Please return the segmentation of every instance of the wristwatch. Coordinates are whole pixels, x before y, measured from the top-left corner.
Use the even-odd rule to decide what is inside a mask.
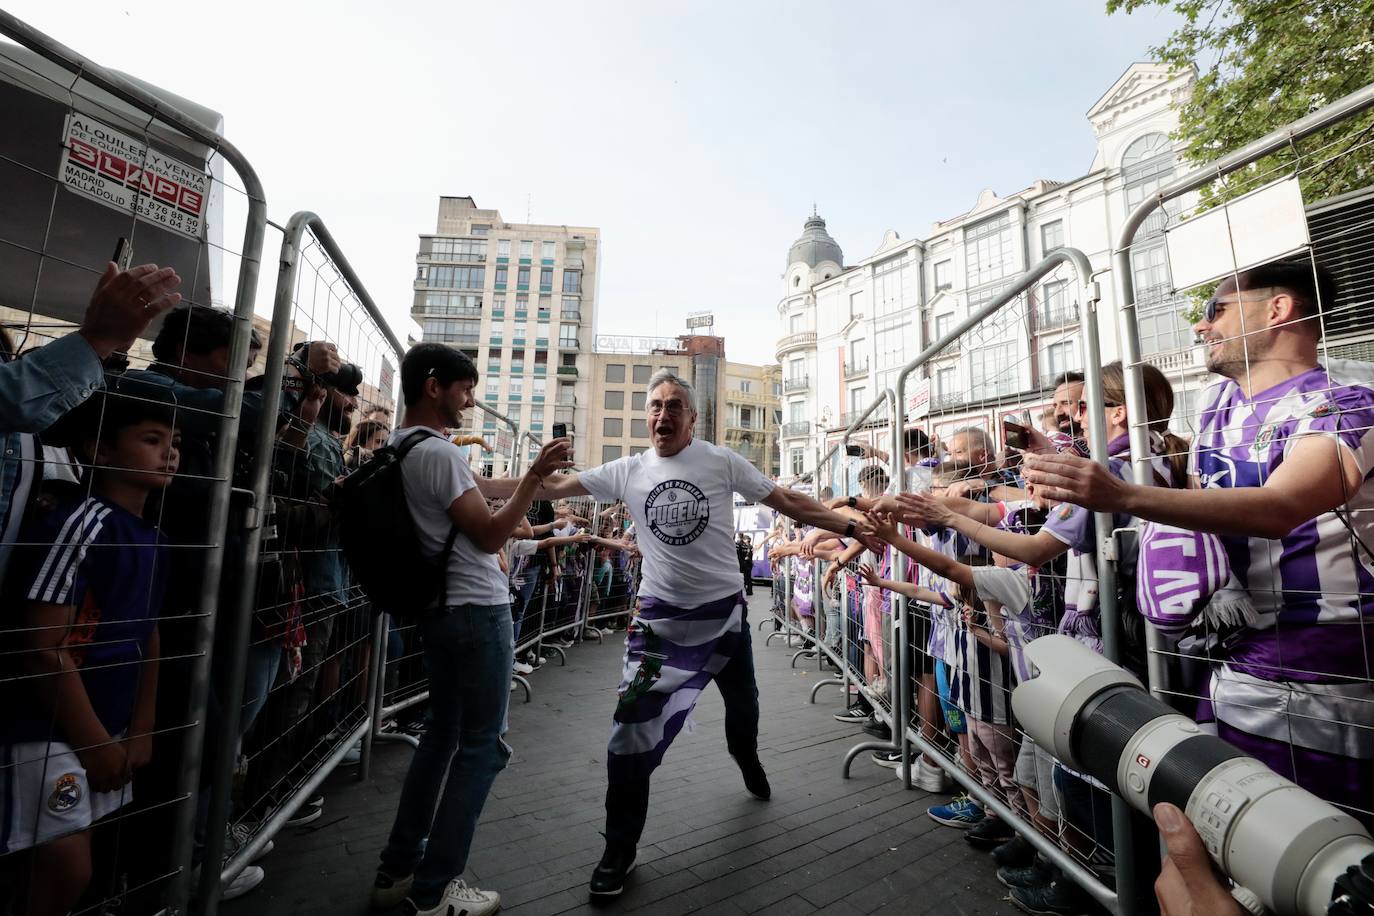
[[[856,528],[856,523],[854,520],[850,520],[846,528],[844,535],[845,538],[851,538],[854,536]]]
[[[847,504],[849,508],[857,508],[857,499],[854,495],[847,498]]]

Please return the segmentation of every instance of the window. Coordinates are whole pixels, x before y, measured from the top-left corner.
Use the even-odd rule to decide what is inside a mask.
[[[1042,329],[1057,327],[1070,323],[1073,319],[1068,300],[1067,281],[1059,280],[1045,283],[1042,287],[1042,300],[1037,316],[1037,326]]]
[[[867,364],[866,349],[866,339],[853,340],[849,344],[848,363],[851,368],[857,371],[861,367]]]
[[[554,259],[556,243],[552,241],[544,241],[541,246],[542,248],[541,255],[542,259],[549,260]]]
[[[971,351],[972,387],[975,400],[1011,394],[1020,387],[1015,368],[1016,343],[1011,343],[979,346]]]
[[[577,364],[577,354],[573,353],[566,353],[562,355],[560,365],[567,367],[571,367],[576,368]]]
[[[789,402],[789,422],[796,423],[805,421],[805,402],[800,400]]]
[[[622,447],[618,445],[602,445],[601,463],[605,463],[619,459],[622,455]]]
[[[581,294],[581,271],[564,269],[563,276],[562,292],[566,293]]]
[[[533,240],[520,240],[520,257],[523,259],[527,259],[532,258],[533,244]]]
[[[608,383],[624,383],[625,379],[625,370],[626,368],[624,364],[606,364],[605,381]]]
[[[955,316],[953,312],[949,312],[936,315],[932,343],[944,339],[945,336],[953,330]]]
[[[750,393],[751,389],[751,381],[741,379],[738,383],[738,390],[744,393]]]
[[[544,419],[544,406],[538,404],[531,406],[530,413],[530,423],[542,423]]]
[[[631,445],[629,453],[631,456],[643,454],[648,450],[648,446],[639,446]]]
[[[637,385],[647,385],[653,373],[653,367],[650,365],[634,365],[632,372],[633,383]]]
[[[491,397],[499,396],[500,382],[498,377],[488,376],[486,382],[486,394]]]
[[[945,260],[934,264],[934,286],[935,292],[952,288],[953,283],[952,278],[952,261]]]
[[[530,281],[530,270],[529,266],[519,266],[517,276],[517,289],[527,289]]]
[[[1042,256],[1052,250],[1063,246],[1065,242],[1063,220],[1055,220],[1044,224],[1040,227],[1041,245]]]
[[[772,385],[772,393],[774,397],[778,397],[782,395],[783,391],[783,387],[781,382],[774,382]]]
[[[494,294],[493,299],[493,311],[504,312],[506,305],[506,298],[504,294]]]
[[[968,228],[965,232],[966,264],[967,285],[971,287],[994,281],[1015,272],[1017,265],[1013,229],[1010,211],[1003,213]]]
[[[517,340],[525,340],[527,336],[527,331],[528,325],[526,321],[522,320],[517,320],[514,327],[513,337]]]
[[[580,321],[580,299],[569,297],[563,297],[561,300],[561,317],[576,321]]]
[[[849,299],[849,318],[854,318],[861,314],[862,310],[862,302],[863,292],[859,291],[850,294]]]
[[[647,423],[645,419],[639,418],[632,418],[630,422],[630,437],[635,438],[644,439],[648,438]]]
[[[1044,359],[1042,367],[1042,379],[1046,380],[1056,378],[1069,370],[1078,370],[1075,341],[1069,339],[1047,346],[1044,351]]]
[[[542,397],[546,395],[547,380],[542,377],[537,377],[533,380],[532,387],[532,394],[537,397]]]
[[[507,239],[498,240],[497,257],[509,258],[511,250],[511,240]]]
[[[894,314],[902,311],[907,306],[905,281],[907,270],[907,257],[904,253],[877,264],[874,268],[873,286],[874,304],[874,317]]]
[[[539,284],[541,291],[551,291],[553,280],[553,267],[541,267]]]
[[[432,238],[431,243],[431,260],[439,261],[484,262],[487,256],[487,244],[486,240],[474,239]]]
[[[445,315],[471,317],[479,317],[482,309],[482,295],[473,293],[442,292],[428,291],[418,295],[417,308],[430,315]]]
[[[426,281],[427,287],[446,289],[482,289],[485,283],[485,267],[459,267],[434,265],[428,270],[427,277],[422,275],[417,278]]]
[[[563,324],[560,327],[560,334],[559,338],[560,346],[575,348],[578,344],[577,337],[577,325]]]
[[[515,308],[518,313],[527,313],[529,306],[529,298],[527,294],[517,294],[515,302]]]
[[[435,342],[477,344],[480,340],[481,321],[477,320],[464,320],[425,318],[421,323],[425,341]]]
[[[558,386],[558,397],[557,404],[566,406],[575,404],[575,386],[570,383],[563,383]]]
[[[551,296],[547,295],[540,295],[538,299],[537,306],[542,318],[548,319],[551,308]]]
[[[604,408],[608,410],[622,410],[624,407],[624,398],[625,392],[621,390],[606,390],[604,393]]]
[[[790,471],[793,476],[799,476],[804,473],[804,449],[794,447],[789,450]]]
[[[503,264],[498,264],[495,269],[494,282],[498,288],[504,288],[508,281],[508,268]]]
[[[1172,178],[1175,171],[1175,157],[1167,136],[1157,132],[1139,137],[1127,147],[1122,159],[1122,178],[1125,191],[1127,213],[1132,212],[1139,203]],[[1153,212],[1137,231],[1136,238],[1143,238],[1161,233],[1168,218],[1178,212],[1179,203],[1171,202]]]
[[[618,417],[605,417],[603,420],[603,436],[610,438],[618,438],[623,436],[623,420]]]
[[[647,394],[644,390],[631,392],[631,409],[637,411],[642,411],[646,410]]]
[[[547,340],[549,336],[549,324],[546,322],[538,322],[536,325],[536,336],[538,339]]]
[[[856,414],[864,410],[868,405],[868,396],[864,387],[855,387],[848,389],[849,399],[849,413]]]
[[[805,378],[805,364],[804,359],[798,358],[790,361],[788,376],[789,380],[801,380]]]
[[[753,410],[749,407],[741,406],[739,409],[739,426],[743,428],[752,428],[753,424]]]
[[[473,224],[470,231],[473,236],[486,236],[490,234],[491,229],[491,225]]]
[[[957,386],[957,366],[952,364],[936,368],[934,378],[934,393],[936,397],[947,397],[955,393]]]
[[[509,377],[509,389],[508,393],[510,398],[515,399],[523,396],[523,378],[516,376]]]
[[[800,313],[795,313],[789,316],[789,334],[799,333],[802,329],[803,325],[804,315]]]

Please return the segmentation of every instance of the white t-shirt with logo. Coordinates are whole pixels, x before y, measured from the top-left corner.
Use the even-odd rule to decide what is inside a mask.
[[[452,502],[477,485],[471,469],[457,446],[436,433],[415,445],[402,460],[402,476],[405,495],[425,554],[433,558],[441,553],[453,526],[448,510]],[[501,570],[498,556],[480,549],[460,530],[455,538],[448,564],[446,594],[439,599],[446,605],[476,604],[481,605],[507,604],[510,599],[507,575]],[[397,445],[412,432],[425,427],[409,427],[393,431],[388,442]]]
[[[738,493],[751,503],[763,500],[776,486],[737,452],[695,439],[678,454],[664,459],[651,450],[625,457],[578,474],[580,482],[595,499],[608,502],[622,499],[630,511],[643,560],[639,593],[685,608],[695,607],[742,591],[743,581],[735,549],[734,494]]]

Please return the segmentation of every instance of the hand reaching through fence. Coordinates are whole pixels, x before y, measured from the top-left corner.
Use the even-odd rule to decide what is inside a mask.
[[[98,282],[78,333],[89,343],[102,360],[117,351],[127,351],[152,321],[181,302],[182,295],[174,290],[182,281],[172,268],[147,263],[122,272],[114,262],[109,262]]]

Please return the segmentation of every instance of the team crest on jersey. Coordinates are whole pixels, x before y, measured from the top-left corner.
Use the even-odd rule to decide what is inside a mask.
[[[1068,520],[1074,513],[1077,507],[1071,504],[1062,504],[1058,511],[1058,514],[1061,520]]]
[[[1328,401],[1319,405],[1311,411],[1310,415],[1314,418],[1320,418],[1328,416],[1337,412],[1336,406]]]
[[[47,800],[47,805],[51,812],[60,814],[72,809],[80,802],[82,795],[82,789],[79,776],[74,773],[69,773],[57,778],[54,783],[54,787]]]
[[[693,484],[682,480],[666,480],[654,487],[645,498],[645,514],[650,531],[661,541],[672,546],[683,546],[696,540],[705,530],[709,521],[709,501],[703,492]]]
[[[1255,447],[1260,450],[1266,450],[1274,439],[1277,432],[1277,425],[1267,425],[1260,430],[1255,439]]]

